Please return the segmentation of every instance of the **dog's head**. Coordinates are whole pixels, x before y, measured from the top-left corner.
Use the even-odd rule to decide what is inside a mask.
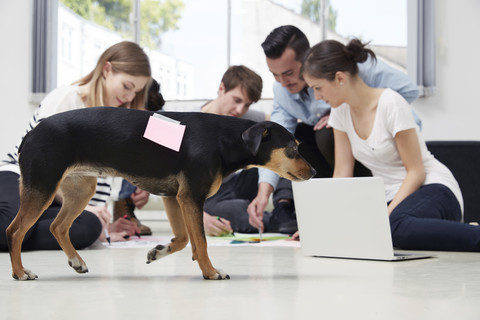
[[[260,167],[265,167],[275,172],[286,179],[297,181],[310,179],[317,173],[304,158],[298,153],[298,143],[292,134],[282,126],[273,122],[265,121],[256,124],[246,130],[242,135],[243,140],[252,154],[256,157],[257,161],[256,165]]]

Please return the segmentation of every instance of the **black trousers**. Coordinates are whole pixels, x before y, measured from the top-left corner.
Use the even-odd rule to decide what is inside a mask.
[[[251,168],[253,169],[243,170],[230,176],[224,181],[216,194],[205,201],[204,207],[204,211],[211,215],[221,217],[230,221],[232,228],[235,232],[246,233],[255,233],[259,230],[249,224],[249,217],[247,212],[247,208],[251,201],[257,196],[258,190],[258,168]],[[279,200],[284,199],[288,199],[293,201],[293,196],[291,184],[289,180],[281,178],[273,194],[273,203],[275,208]],[[264,212],[263,219],[264,226],[267,233],[271,218],[275,211],[271,212]],[[292,207],[292,215],[295,214]]]
[[[5,171],[0,171],[0,251],[8,251],[8,246],[5,233],[7,228],[16,216],[20,205],[19,186],[19,175],[13,172]],[[62,206],[54,202],[42,215],[27,233],[22,246],[22,250],[56,250],[61,249],[57,241],[49,230],[50,225],[56,217]],[[100,220],[92,213],[88,211],[83,211],[77,219],[73,223],[69,232],[73,246],[77,249],[81,249],[87,247],[97,240],[102,231],[102,226]]]
[[[316,178],[327,178],[333,176],[334,164],[334,145],[333,128],[326,128],[316,131],[313,130],[313,126],[307,125],[303,123],[299,123],[295,132],[295,138],[301,142],[299,149],[300,154],[314,167],[317,172]],[[355,160],[354,177],[371,176],[371,171],[364,166],[359,162]]]

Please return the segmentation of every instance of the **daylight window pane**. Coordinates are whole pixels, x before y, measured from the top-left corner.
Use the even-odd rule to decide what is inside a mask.
[[[360,1],[354,0],[329,0],[330,9],[329,12],[329,18],[330,34],[335,34],[347,40],[355,37],[365,42],[370,42],[371,47],[378,56],[395,67],[405,72],[407,68],[407,0],[364,0]]]

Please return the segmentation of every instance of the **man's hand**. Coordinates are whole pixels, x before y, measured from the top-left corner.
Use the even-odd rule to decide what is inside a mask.
[[[264,231],[263,218],[263,214],[265,209],[268,204],[269,198],[272,193],[274,189],[270,184],[265,182],[261,182],[258,187],[258,192],[256,198],[252,200],[252,201],[247,208],[247,212],[249,216],[249,222],[253,227],[261,229],[262,233]]]
[[[213,216],[209,214],[205,211],[203,214],[204,227],[205,231],[208,236],[220,236],[228,234],[232,234],[233,232],[230,221],[226,219],[218,217]]]
[[[146,191],[136,188],[136,190],[132,193],[130,197],[132,200],[136,208],[141,209],[145,206],[148,201],[149,197],[149,193]]]
[[[289,240],[298,241],[300,240],[300,236],[299,231],[296,231],[291,237]]]

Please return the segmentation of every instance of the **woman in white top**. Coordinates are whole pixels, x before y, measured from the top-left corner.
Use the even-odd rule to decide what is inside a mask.
[[[376,59],[375,54],[357,39],[353,39],[346,46],[337,41],[331,40],[324,41],[311,48],[307,54],[302,66],[301,73],[309,87],[313,88],[316,99],[323,99],[332,106],[329,124],[334,129],[335,153],[334,177],[352,177],[355,158],[372,171],[373,176],[383,177],[394,246],[406,249],[431,250],[480,251],[480,227],[462,223],[463,200],[459,186],[449,169],[433,157],[420,137],[418,127],[413,117],[410,105],[397,93],[389,89],[373,88],[366,85],[358,75],[357,63],[362,62],[370,57]]]
[[[100,57],[95,68],[87,75],[70,86],[60,87],[54,90],[46,96],[37,109],[27,128],[26,132],[30,131],[43,119],[60,112],[88,107],[103,106],[123,107],[139,109],[144,107],[147,97],[148,88],[151,81],[151,71],[148,57],[136,43],[125,41],[116,44],[107,49]],[[109,228],[111,241],[118,241],[139,231],[137,225],[125,219],[120,219],[110,224],[111,215],[105,207],[105,202],[110,194],[110,184],[106,178],[98,178],[97,191],[90,203],[82,213],[74,222],[70,230],[70,237],[75,248],[80,249],[88,246],[98,239],[105,241],[104,228]],[[19,206],[19,181],[18,150],[19,142],[13,152],[9,153],[0,163],[0,233],[4,234],[6,229],[17,213]],[[26,236],[22,248],[26,250],[41,250],[60,249],[59,245],[49,230],[50,225],[57,215],[61,206],[61,199],[57,198],[29,231]],[[8,247],[5,237],[0,237],[0,251],[7,251]]]

